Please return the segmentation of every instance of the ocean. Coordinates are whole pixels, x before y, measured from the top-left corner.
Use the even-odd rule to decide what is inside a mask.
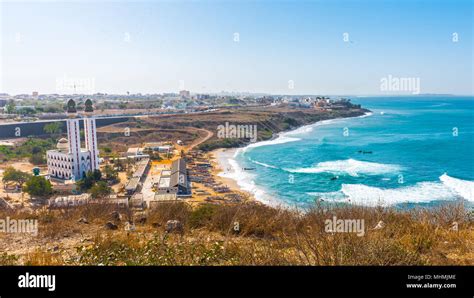
[[[228,163],[232,166],[221,175],[237,180],[240,187],[254,194],[257,199],[268,204],[308,209],[317,200],[329,203],[335,202],[369,206],[389,206],[404,208],[419,206],[434,206],[447,201],[462,201],[474,206],[474,97],[434,96],[398,97],[351,97],[352,102],[359,104],[373,112],[360,117],[327,120],[279,134],[276,139],[251,144],[247,147],[238,149]]]

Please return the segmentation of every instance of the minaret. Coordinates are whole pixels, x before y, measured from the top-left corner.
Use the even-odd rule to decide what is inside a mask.
[[[94,169],[99,169],[99,152],[97,143],[96,126],[96,122],[93,116],[93,105],[91,99],[87,99],[85,102],[85,106],[84,115],[85,113],[84,122],[84,128],[85,136],[86,148],[90,153],[91,171],[96,170]]]
[[[72,156],[72,160],[73,160],[72,164],[74,168],[72,172],[76,180],[81,178],[82,176],[80,164],[80,150],[81,146],[80,139],[80,126],[79,120],[77,116],[76,104],[72,98],[67,103],[67,113],[69,118],[67,121],[67,127],[69,148],[69,152]]]

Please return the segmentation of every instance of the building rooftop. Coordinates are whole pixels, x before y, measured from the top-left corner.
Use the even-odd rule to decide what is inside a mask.
[[[149,162],[149,158],[142,160],[141,161],[137,163],[137,168],[135,172],[134,172],[132,177],[139,177],[139,178],[143,177],[144,174]]]
[[[180,186],[186,188],[187,188],[187,175],[186,164],[185,159],[181,158],[174,161],[173,160],[171,171],[171,177],[170,186],[173,187]]]
[[[158,187],[162,188],[166,188],[170,186],[170,182],[171,178],[168,176],[169,177],[164,177],[162,176],[159,181],[158,186]]]
[[[132,177],[128,182],[125,188],[126,191],[135,191],[137,188],[140,181],[140,177]]]
[[[186,174],[186,163],[184,159],[183,158],[179,158],[179,159],[173,161],[172,164],[171,170],[171,174],[173,174],[177,172],[181,172],[185,174]]]
[[[164,176],[171,176],[171,170],[162,170],[161,174],[162,178]]]
[[[130,155],[140,155],[142,152],[143,151],[142,148],[136,147],[131,147],[130,149],[129,147],[126,154],[129,156]]]

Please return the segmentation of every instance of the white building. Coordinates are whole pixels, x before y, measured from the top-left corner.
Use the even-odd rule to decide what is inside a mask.
[[[68,101],[68,107],[67,112],[70,118],[67,121],[67,133],[68,139],[63,138],[58,141],[57,149],[47,151],[47,157],[48,173],[50,177],[63,180],[79,180],[83,178],[87,172],[99,169],[99,153],[97,141],[96,125],[95,118],[92,117],[93,108],[92,107],[92,102],[89,98],[85,103],[85,115],[83,119],[84,125],[85,148],[81,148],[80,127],[80,118],[77,118],[75,103],[72,99]]]

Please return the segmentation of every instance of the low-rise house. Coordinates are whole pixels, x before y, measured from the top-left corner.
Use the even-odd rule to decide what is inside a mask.
[[[189,183],[188,175],[186,167],[185,159],[181,158],[176,160],[172,162],[171,170],[166,170],[162,171],[159,181],[157,185],[157,194],[175,194],[178,196],[190,196],[191,193]]]
[[[85,194],[77,195],[64,196],[53,198],[48,200],[48,205],[51,207],[70,207],[79,206],[87,204],[90,200],[91,199],[91,195],[86,193]]]
[[[125,154],[126,157],[129,158],[139,161],[144,159],[148,159],[150,157],[149,155],[144,153],[144,148],[132,147],[130,149],[129,147],[127,151]]]

